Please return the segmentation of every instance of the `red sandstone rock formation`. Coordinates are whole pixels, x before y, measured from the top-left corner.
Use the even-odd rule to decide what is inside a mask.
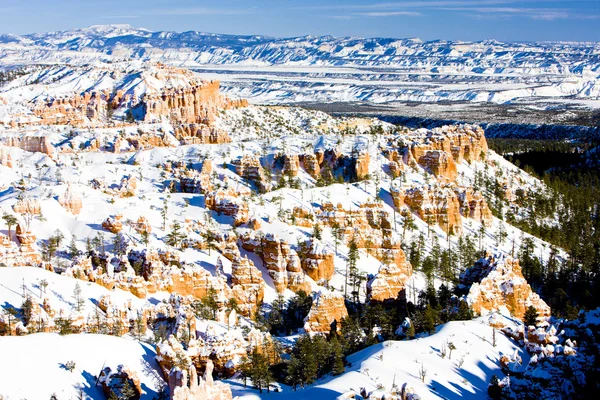
[[[210,209],[218,213],[230,216],[234,218],[234,225],[237,226],[247,223],[249,220],[249,212],[248,203],[238,198],[239,193],[232,189],[227,190],[220,190],[213,192],[207,194],[205,200],[206,208]]]
[[[54,148],[47,136],[31,136],[27,136],[17,137],[10,137],[5,139],[4,142],[5,145],[11,147],[16,147],[29,152],[40,152],[52,157],[54,153]]]
[[[494,311],[498,311],[500,307],[506,307],[515,317],[522,319],[527,307],[532,306],[536,308],[541,317],[550,317],[550,308],[531,288],[523,276],[518,261],[507,257],[496,258],[491,256],[480,260],[472,267],[466,270],[461,276],[461,287],[469,289],[466,299],[475,313],[484,314]]]
[[[122,231],[123,227],[122,216],[121,214],[117,214],[113,219],[113,217],[109,217],[104,221],[102,223],[102,228],[114,234],[116,234]]]
[[[290,248],[289,244],[284,240],[278,238],[272,234],[268,234],[263,237],[256,238],[249,235],[242,237],[242,247],[247,250],[255,252],[261,256],[278,292],[282,292],[287,288],[296,291],[303,290],[306,292],[311,292],[311,284],[306,280],[306,276],[301,267],[301,261],[296,251]]]
[[[367,283],[367,293],[370,301],[382,302],[405,298],[404,290],[409,277],[396,263],[389,263],[381,266],[376,276]]]
[[[79,214],[81,212],[82,204],[82,198],[75,194],[72,188],[71,183],[69,183],[67,189],[64,193],[59,196],[58,200],[59,204],[69,212],[75,215]]]
[[[480,191],[475,191],[471,188],[463,188],[459,193],[458,197],[461,205],[461,214],[466,217],[470,218],[482,223],[487,227],[491,227],[493,220],[493,215]]]
[[[232,292],[239,305],[241,314],[248,317],[252,317],[263,300],[264,296],[265,283],[259,270],[255,267],[251,261],[246,258],[236,257],[232,262]]]
[[[230,386],[224,383],[213,381],[212,373],[214,368],[212,361],[208,360],[205,371],[204,378],[198,378],[195,366],[193,365],[190,366],[190,375],[188,380],[187,371],[174,367],[169,373],[170,400],[203,400],[207,399],[216,400],[232,400],[232,394]]]
[[[283,174],[288,176],[291,177],[296,177],[298,174],[300,166],[300,163],[298,155],[293,154],[295,155],[284,155],[284,159]]]
[[[365,150],[358,153],[356,158],[355,167],[356,177],[359,181],[365,178],[369,175],[369,170],[370,156],[369,152]]]
[[[261,192],[265,192],[270,191],[271,185],[266,176],[258,158],[246,155],[245,155],[240,158],[232,161],[232,165],[234,165],[237,174],[245,179],[255,183]]]
[[[41,261],[41,256],[37,250],[35,245],[36,241],[36,236],[32,233],[24,228],[19,224],[16,229],[16,235],[18,240],[20,244],[20,250],[22,257],[26,259],[30,263],[29,265],[39,264]]]
[[[418,164],[431,171],[437,177],[444,177],[451,181],[456,180],[458,174],[456,165],[451,154],[445,152],[440,150],[427,150],[421,157],[417,159]]]
[[[209,126],[204,124],[181,124],[175,130],[175,138],[185,145],[198,144],[222,144],[232,142],[227,132]]]
[[[328,334],[334,325],[336,329],[341,329],[341,321],[349,315],[344,303],[344,298],[342,294],[335,292],[328,291],[324,289],[320,292],[316,293],[311,309],[305,320],[304,328],[306,332],[311,333]]]
[[[462,222],[458,197],[451,187],[439,185],[428,185],[409,189],[405,192],[404,203],[417,213],[423,221],[431,224],[436,222],[445,232],[459,236],[462,232]]]
[[[303,165],[306,172],[314,178],[317,179],[320,174],[320,166],[318,161],[316,155],[311,153],[308,153],[303,156]]]
[[[24,197],[17,200],[17,201],[13,207],[13,211],[20,214],[41,215],[41,208],[38,200],[28,197]]]
[[[306,243],[309,244],[302,253],[302,267],[306,274],[315,281],[318,282],[322,280],[329,280],[333,277],[334,271],[334,253],[327,251],[317,240],[313,239]]]

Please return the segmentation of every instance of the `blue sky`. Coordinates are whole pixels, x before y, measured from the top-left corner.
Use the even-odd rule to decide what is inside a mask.
[[[366,0],[262,0],[258,1],[240,0],[204,1],[180,0],[162,1],[150,0],[0,0],[0,32],[20,34],[79,28],[97,24],[128,24],[153,30],[197,31],[238,34],[259,34],[282,37],[306,35],[320,35],[378,37],[418,37],[426,40],[439,39],[466,40],[494,39],[501,40],[539,40],[600,41],[600,0],[572,0],[568,1],[550,0],[527,1],[503,0],[424,0],[420,1]]]

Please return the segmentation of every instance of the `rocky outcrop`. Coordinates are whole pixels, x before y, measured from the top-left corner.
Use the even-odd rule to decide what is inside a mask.
[[[45,136],[28,136],[14,137],[6,138],[2,140],[5,145],[11,147],[16,147],[29,152],[40,152],[52,157],[54,153],[54,147],[51,143],[49,137]]]
[[[303,164],[304,168],[309,175],[314,178],[317,179],[320,174],[320,167],[319,163],[315,154],[311,153],[308,153],[303,156]]]
[[[187,193],[207,193],[212,191],[211,177],[213,172],[212,162],[209,160],[205,160],[200,171],[189,169],[187,169],[180,174],[179,179],[182,192]]]
[[[82,204],[82,199],[77,195],[73,191],[71,183],[69,183],[67,189],[64,193],[59,196],[58,201],[60,205],[73,215],[77,215],[81,212]]]
[[[213,368],[213,363],[209,359],[203,378],[198,376],[194,365],[190,365],[190,375],[188,380],[188,372],[175,366],[169,373],[170,400],[203,400],[207,399],[216,400],[232,400],[232,394],[230,386],[221,382],[215,382],[212,376]]]
[[[216,212],[220,215],[222,214],[233,217],[235,227],[249,222],[249,213],[248,202],[238,198],[239,193],[232,189],[228,190],[220,190],[213,192],[207,194],[205,200],[206,208],[207,208]]]
[[[296,251],[292,249],[284,239],[280,239],[270,233],[263,236],[256,236],[249,234],[242,236],[242,246],[245,250],[255,252],[263,259],[264,265],[267,269],[277,291],[281,293],[287,288],[296,292],[302,290],[306,292],[311,292],[311,283],[306,279],[306,275],[302,269],[300,257]]]
[[[20,214],[41,215],[41,207],[39,201],[35,199],[27,197],[18,198],[17,202],[13,206],[13,211]]]
[[[370,155],[368,151],[364,150],[358,153],[355,160],[355,167],[356,179],[359,180],[365,179],[369,175],[369,171]]]
[[[137,233],[142,234],[151,233],[152,229],[152,228],[148,220],[144,216],[140,216],[137,220],[137,221],[132,223],[131,225]]]
[[[100,190],[104,193],[108,195],[123,198],[134,197],[137,189],[137,178],[134,176],[124,176],[118,185],[108,185],[102,180],[98,178],[93,179],[90,181],[90,185],[93,189]]]
[[[232,294],[237,301],[241,314],[247,317],[252,317],[263,300],[265,287],[266,286],[261,273],[248,258],[236,257],[232,262],[232,271],[231,275],[232,281]]]
[[[36,247],[36,237],[31,231],[27,230],[19,224],[16,229],[16,235],[18,240],[20,244],[20,252],[22,257],[27,260],[32,264],[37,264],[41,263],[41,256],[38,251]]]
[[[367,284],[367,295],[370,301],[379,302],[384,302],[392,300],[397,300],[405,299],[405,287],[409,277],[396,263],[389,263],[381,266],[378,272]]]
[[[444,231],[459,235],[462,231],[462,221],[460,217],[469,218],[482,223],[487,227],[492,226],[493,216],[481,192],[476,191],[469,187],[460,187],[453,183],[443,182],[436,182],[428,185],[409,186],[401,184],[393,184],[390,191],[395,207],[400,210],[403,206],[408,206],[424,221],[430,223],[437,223]]]
[[[114,234],[116,234],[122,231],[123,227],[123,223],[122,218],[124,217],[120,214],[118,214],[113,217],[109,217],[101,223],[102,227],[102,228]]]
[[[341,329],[341,321],[349,315],[344,302],[344,298],[342,294],[323,289],[319,292],[315,293],[311,309],[305,320],[304,328],[307,333],[316,334],[328,334],[333,329]]]
[[[323,281],[323,280],[328,281],[333,277],[334,271],[334,253],[329,251],[316,239],[312,239],[305,244],[305,245],[301,255],[302,260],[301,265],[306,274],[316,282]]]
[[[532,306],[536,308],[541,317],[550,317],[550,308],[531,288],[523,276],[518,260],[505,256],[489,256],[480,260],[474,265],[461,274],[461,282],[459,287],[464,290],[468,290],[466,300],[476,314],[486,314],[490,312],[497,311],[502,307],[506,307],[515,317],[522,319],[527,307]]]
[[[458,193],[458,197],[460,204],[461,214],[466,217],[470,218],[482,223],[485,227],[491,227],[493,220],[493,215],[486,201],[480,191],[476,191],[471,188],[461,188]]]
[[[170,79],[177,80],[186,80],[186,85],[166,87],[155,93],[146,93],[141,101],[145,107],[144,122],[158,122],[163,116],[176,124],[198,124],[211,125],[219,110],[235,107],[247,106],[247,102],[243,100],[237,101],[232,101],[219,93],[220,82],[215,80],[209,81],[198,79],[191,71],[159,65],[157,69],[151,72],[155,76],[151,77],[168,83]]]
[[[236,173],[240,176],[256,184],[260,192],[268,192],[271,188],[271,184],[268,180],[261,165],[260,160],[256,157],[254,157],[247,155],[242,156],[242,157],[232,161],[232,164],[235,168]]]
[[[227,132],[204,124],[194,124],[182,124],[175,128],[175,138],[185,145],[198,144],[222,144],[232,142]]]
[[[452,181],[456,180],[458,174],[456,165],[453,158],[449,153],[439,150],[427,150],[421,157],[417,159],[419,165],[427,169],[438,178],[442,177]]]
[[[292,154],[294,155],[287,155],[287,154],[283,156],[284,161],[283,170],[283,174],[289,177],[297,177],[300,167],[300,163],[298,155]]]
[[[430,224],[436,223],[441,227],[443,231],[455,235],[460,235],[462,232],[462,221],[460,211],[460,204],[457,196],[452,187],[442,185],[432,184],[411,188],[405,191],[403,201],[408,206],[419,215],[422,220]]]

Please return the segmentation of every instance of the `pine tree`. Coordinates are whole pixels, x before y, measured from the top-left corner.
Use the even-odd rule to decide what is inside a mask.
[[[2,218],[7,226],[8,230],[8,237],[12,239],[12,227],[18,224],[18,222],[17,218],[13,215],[6,213],[5,213]]]
[[[435,310],[428,304],[425,309],[424,313],[423,314],[423,326],[424,330],[430,334],[431,334],[435,333],[435,329],[437,317]]]
[[[212,286],[208,290],[206,295],[201,299],[201,303],[204,309],[202,313],[201,313],[204,318],[209,318],[213,320],[217,320],[217,313],[219,309],[218,298],[216,290]]]
[[[353,238],[349,246],[348,259],[346,274],[345,289],[345,296],[347,300],[347,295],[348,279],[352,280],[350,281],[353,288],[353,293],[356,289],[356,283],[358,283],[358,270],[356,265],[359,255],[357,245]],[[356,293],[356,298],[358,297]]]
[[[280,293],[272,303],[270,312],[268,316],[267,321],[271,328],[270,331],[274,334],[278,334],[285,333],[286,324],[284,320],[285,304],[285,300],[284,295]]]
[[[345,372],[344,357],[342,345],[336,337],[333,337],[330,342],[333,361],[332,359],[332,375],[340,375]]]
[[[76,241],[74,236],[72,236],[71,241],[69,245],[68,252],[71,259],[73,259],[79,255],[79,250],[77,247]]]
[[[27,326],[31,322],[33,303],[31,296],[28,295],[23,302],[21,308],[21,312],[23,320],[24,325]]]
[[[181,231],[181,225],[178,221],[174,221],[171,227],[171,231],[167,236],[167,244],[174,247],[179,247],[182,241],[185,237],[185,236]]]
[[[315,239],[320,240],[322,239],[322,235],[320,226],[318,222],[314,224],[313,231],[312,235]]]
[[[523,321],[525,326],[536,326],[537,324],[537,320],[539,315],[537,310],[534,306],[529,306],[526,311],[523,317]]]
[[[74,288],[73,295],[73,297],[75,301],[75,307],[78,312],[81,312],[83,308],[85,305],[85,301],[82,295],[82,290],[79,284],[79,282],[77,282]]]
[[[147,247],[149,246],[150,238],[150,233],[147,231],[149,230],[143,229],[140,234],[142,243],[143,243],[145,247]]]
[[[118,256],[124,255],[127,249],[127,242],[124,235],[123,234],[119,232],[114,236],[113,243],[113,252]]]

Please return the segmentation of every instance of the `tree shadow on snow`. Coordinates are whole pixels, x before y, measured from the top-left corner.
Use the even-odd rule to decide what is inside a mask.
[[[83,385],[75,385],[74,387],[84,393],[87,396],[84,398],[92,398],[90,399],[102,398],[104,395],[100,385],[96,386],[97,377],[89,372],[84,370],[81,374],[85,381]],[[97,371],[98,375],[101,371]]]

